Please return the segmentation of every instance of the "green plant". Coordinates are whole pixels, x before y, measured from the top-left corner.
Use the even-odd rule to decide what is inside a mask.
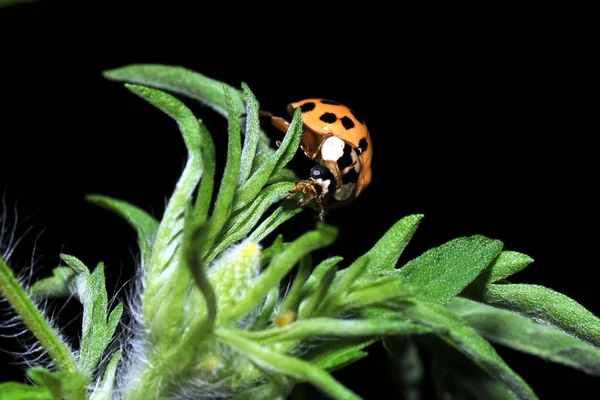
[[[64,254],[53,275],[25,288],[21,286],[4,259],[0,258],[0,291],[54,363],[54,368],[32,367],[26,372],[35,385],[7,382],[0,384],[0,399],[91,399],[202,398],[269,399],[286,397],[298,382],[308,382],[333,399],[354,399],[358,397],[329,374],[367,356],[365,347],[385,337],[387,347],[395,356],[406,398],[418,398],[423,366],[416,346],[428,349],[434,357],[434,380],[440,396],[455,395],[459,398],[535,399],[535,391],[496,354],[493,344],[503,345],[600,376],[600,321],[582,306],[562,294],[537,285],[512,284],[505,280],[534,261],[527,255],[503,248],[503,243],[480,235],[457,238],[430,250],[400,267],[396,264],[424,216],[409,215],[393,224],[368,252],[342,268],[343,258],[337,255],[314,263],[311,253],[334,242],[338,229],[323,222],[289,243],[280,235],[265,244],[278,227],[302,210],[284,199],[298,177],[285,167],[298,150],[302,125],[297,111],[288,132],[277,150],[259,127],[257,99],[245,83],[240,90],[183,68],[159,65],[134,65],[106,72],[107,79],[127,82],[126,87],[176,120],[188,150],[188,160],[160,221],[128,202],[99,195],[88,195],[88,201],[120,214],[137,231],[140,248],[139,281],[127,311],[132,317],[131,336],[115,336],[124,307],[118,303],[110,312],[102,262],[91,270],[74,256]],[[74,296],[83,306],[80,350],[71,349],[36,305],[45,298]],[[208,131],[182,101],[167,92],[183,95],[202,102],[228,118],[228,157],[219,186],[215,186],[215,149]],[[292,285],[286,291],[281,282],[293,276]],[[0,247],[5,256],[11,247]]]

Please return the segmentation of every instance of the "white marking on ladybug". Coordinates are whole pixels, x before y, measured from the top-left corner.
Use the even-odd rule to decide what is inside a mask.
[[[322,189],[323,194],[324,194],[329,192],[329,187],[331,183],[331,180],[327,179],[328,180],[324,180],[319,178],[320,179],[313,179],[313,181],[320,185]]]
[[[345,144],[343,140],[337,137],[333,136],[325,140],[322,145],[321,152],[323,160],[327,160],[336,161],[343,156],[343,151]]]

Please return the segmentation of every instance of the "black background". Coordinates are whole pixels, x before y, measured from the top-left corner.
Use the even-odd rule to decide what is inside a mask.
[[[582,44],[587,29],[562,10],[401,8],[326,8],[312,4],[290,4],[273,8],[218,4],[193,7],[173,1],[153,8],[142,3],[42,1],[0,10],[0,187],[10,210],[16,206],[22,232],[31,227],[10,261],[17,271],[28,265],[35,242],[35,276],[45,276],[58,264],[60,252],[76,255],[91,266],[100,261],[106,262],[108,288],[122,287],[132,275],[137,246],[134,232],[117,217],[84,201],[85,194],[97,193],[127,200],[159,216],[185,161],[185,149],[174,121],[121,86],[102,77],[101,71],[134,63],[158,63],[182,66],[235,86],[246,81],[265,110],[284,116],[286,103],[309,97],[331,98],[351,107],[364,118],[371,131],[374,151],[372,184],[355,204],[331,213],[326,221],[341,228],[338,240],[319,255],[343,255],[347,263],[368,250],[392,224],[407,214],[422,213],[426,216],[402,258],[404,262],[449,239],[478,233],[504,241],[505,249],[521,251],[536,259],[533,265],[513,277],[513,281],[542,284],[570,296],[595,313],[600,311],[596,288],[596,146],[590,138],[598,132],[586,123],[591,115],[589,50]],[[562,389],[580,395],[598,386],[598,378],[499,347],[499,352],[542,398],[554,398]],[[378,345],[371,348],[372,356],[334,375],[365,398],[383,398],[376,391],[392,392],[394,385],[385,364],[384,350]],[[223,167],[226,130],[225,119],[191,100],[183,99],[197,116],[204,119],[218,146],[218,167]],[[315,214],[305,211],[280,229],[288,241],[314,226]],[[311,166],[300,152],[290,165],[303,177]],[[61,324],[70,322],[73,316],[59,305],[53,313]],[[23,380],[22,369],[12,368],[1,380]],[[18,348],[18,339],[2,338],[3,350]],[[77,336],[77,320],[66,327],[65,334]],[[5,365],[23,357],[4,353]],[[264,125],[275,141],[279,133]]]

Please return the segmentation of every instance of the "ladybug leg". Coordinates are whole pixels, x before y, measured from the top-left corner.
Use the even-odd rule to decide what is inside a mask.
[[[298,202],[299,207],[303,207],[314,201],[318,204],[321,210],[319,214],[319,220],[323,221],[325,216],[325,212],[322,200],[323,200],[324,194],[323,193],[319,194],[315,188],[313,181],[302,181],[297,183],[295,187],[291,189],[286,199],[290,199],[294,197],[297,193],[302,192],[303,196]]]
[[[313,160],[316,158],[319,153],[320,147],[319,140],[316,134],[309,130],[305,129],[302,133],[301,141],[300,146],[302,150],[306,156]]]
[[[290,123],[290,122],[281,117],[274,116],[274,115],[267,111],[260,110],[259,113],[259,117],[269,117],[273,126],[274,126],[282,132],[287,133]]]
[[[305,206],[318,197],[318,193],[314,187],[314,183],[311,181],[302,181],[297,183],[295,187],[290,190],[287,199],[293,198],[297,193],[302,192],[304,196],[303,198],[299,200],[298,204],[301,206]]]

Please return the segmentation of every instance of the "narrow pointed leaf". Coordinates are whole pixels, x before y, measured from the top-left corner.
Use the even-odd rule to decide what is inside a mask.
[[[413,323],[408,321],[394,320],[345,320],[332,318],[320,317],[294,322],[284,327],[271,329],[258,332],[239,332],[245,337],[261,343],[278,342],[289,340],[306,340],[315,337],[333,337],[342,338],[361,337],[370,338],[385,335],[406,335],[430,333],[434,330],[426,326]]]
[[[502,242],[477,235],[465,237],[452,240],[438,247],[432,249],[403,266],[398,272],[399,279],[408,286],[414,286],[422,292],[424,300],[441,304],[445,304],[458,294],[478,276],[498,255],[502,249]]]
[[[374,339],[359,339],[353,338],[351,339],[338,339],[333,343],[329,343],[310,349],[303,357],[306,361],[310,362],[319,367],[331,372],[353,363],[369,355],[363,349],[376,342]]]
[[[215,149],[213,140],[204,123],[199,119],[198,124],[202,144],[201,148],[203,173],[198,190],[194,212],[194,222],[197,226],[203,223],[207,220],[212,200],[214,185],[214,178],[216,166],[216,160]]]
[[[40,299],[43,298],[68,297],[71,293],[74,282],[75,272],[71,267],[58,267],[53,269],[53,276],[51,277],[42,279],[34,283],[29,289],[29,293],[32,297]]]
[[[539,285],[523,284],[491,284],[479,291],[468,292],[467,296],[473,299],[493,306],[511,311],[530,318],[538,322],[552,326],[572,336],[596,347],[600,347],[600,319],[576,301],[563,294]]]
[[[302,288],[302,298],[309,296],[315,289],[319,283],[328,272],[332,268],[338,264],[343,261],[343,257],[339,256],[335,256],[326,259],[321,262],[315,267],[313,271],[309,277],[306,281]]]
[[[358,400],[360,398],[336,380],[326,371],[307,362],[294,357],[278,353],[264,348],[230,331],[224,329],[220,329],[215,332],[222,341],[240,352],[258,365],[274,373],[282,374],[300,380],[306,380],[334,399],[343,400]]]
[[[106,335],[108,338],[112,338],[114,334],[122,316],[123,312],[123,303],[118,303],[113,309],[109,316],[107,323],[106,330]]]
[[[228,247],[232,244],[248,236],[249,233],[256,224],[262,217],[266,210],[273,204],[279,201],[287,196],[289,191],[294,185],[288,182],[277,183],[262,190],[261,192],[252,202],[242,209],[238,211],[234,217],[230,219],[231,223],[224,228],[224,238],[220,240],[215,249],[211,252],[218,254]]]
[[[497,353],[490,343],[452,312],[436,304],[417,301],[407,302],[402,312],[413,321],[433,328],[438,336],[450,345],[456,348],[481,368],[516,394],[521,399],[537,399],[536,395],[526,382],[508,366],[505,362]]]
[[[385,234],[366,254],[369,258],[369,263],[366,268],[366,274],[372,276],[388,275],[397,273],[396,265],[400,256],[407,245],[412,238],[423,216],[422,214],[415,214],[403,218],[394,224]]]
[[[179,100],[171,95],[156,89],[135,85],[125,85],[128,89],[153,105],[175,120],[179,128],[188,151],[188,158],[184,169],[177,183],[165,210],[155,240],[151,257],[147,267],[148,274],[146,282],[143,311],[145,317],[149,322],[156,313],[157,304],[153,300],[157,291],[161,289],[162,283],[157,281],[156,277],[169,265],[169,261],[173,258],[181,242],[181,233],[183,229],[183,215],[190,199],[202,174],[202,160],[200,152],[202,142],[200,129],[198,121],[191,111]]]
[[[60,254],[60,258],[70,267],[71,267],[76,274],[86,276],[90,274],[90,272],[88,268],[82,261],[75,257],[70,255],[64,254]]]
[[[228,141],[227,158],[226,163],[211,219],[211,224],[207,236],[206,250],[210,248],[217,238],[232,212],[232,204],[236,190],[239,172],[241,147],[240,136],[240,125],[239,116],[234,108],[231,96],[229,94],[228,90],[224,90],[225,101],[229,111],[228,118]]]
[[[90,400],[113,400],[113,394],[115,391],[115,379],[117,368],[121,357],[122,351],[118,349],[112,356],[105,370],[100,387],[93,391],[90,397]]]
[[[504,310],[463,298],[457,297],[446,307],[464,319],[470,327],[475,329],[487,339],[493,342],[558,363],[582,370],[591,375],[600,376],[600,349],[577,339],[555,328],[536,322],[529,318]]]
[[[157,88],[184,95],[196,100],[210,107],[222,115],[227,116],[227,109],[222,94],[225,85],[232,95],[232,104],[239,113],[244,112],[244,104],[242,92],[235,88],[224,83],[207,77],[199,73],[177,66],[154,64],[134,64],[123,67],[109,70],[103,72],[104,77],[111,80],[134,83]]]
[[[279,287],[275,287],[270,290],[265,299],[261,307],[256,320],[252,324],[249,330],[257,330],[264,329],[271,324],[271,320],[276,306],[279,298]]]
[[[415,295],[415,290],[406,286],[399,280],[395,277],[387,277],[374,283],[354,290],[344,298],[339,307],[344,310],[348,310],[354,308],[362,308],[370,306],[374,306],[406,299]]]
[[[103,268],[102,265],[97,266],[92,274],[88,276],[80,275],[76,278],[78,292],[83,308],[82,330],[80,363],[82,369],[86,371],[92,371],[101,357],[108,343],[106,336],[107,308],[108,304]]]
[[[107,196],[97,195],[86,195],[86,200],[96,205],[114,212],[126,220],[133,228],[142,232],[143,236],[148,243],[153,243],[159,225],[157,220],[152,216],[143,210],[125,201],[112,198]]]
[[[286,221],[302,211],[304,208],[296,207],[291,208],[284,204],[282,204],[268,217],[264,219],[258,227],[253,231],[249,237],[252,240],[259,242],[261,241]]]
[[[264,186],[271,176],[289,162],[299,147],[302,130],[301,110],[297,110],[287,133],[278,150],[264,163],[256,170],[248,180],[242,183],[238,190],[233,206],[233,212],[243,207],[253,200]]]
[[[259,119],[258,115],[259,107],[257,101],[249,87],[244,83],[242,83],[242,87],[246,104],[246,126],[244,139],[244,143],[241,156],[240,167],[240,171],[237,182],[242,183],[246,181],[250,175],[252,168],[258,144],[260,132]]]
[[[293,311],[297,313],[301,298],[302,292],[302,288],[311,273],[312,262],[310,256],[307,255],[300,260],[298,269],[297,270],[291,287],[287,292],[283,301],[279,309],[280,315],[289,311]]]
[[[484,285],[502,280],[510,276],[511,276],[525,268],[535,260],[525,254],[514,251],[502,251],[492,263],[476,280],[472,285]]]
[[[110,70],[104,71],[104,77],[116,81],[129,82],[162,89],[189,97],[206,105],[225,117],[229,116],[223,97],[223,87],[226,87],[231,95],[234,108],[239,114],[245,112],[243,92],[225,83],[207,77],[199,73],[177,66],[154,64],[135,64]],[[273,142],[264,132],[260,131],[257,150],[253,169],[263,164],[275,151],[272,147]],[[290,170],[282,169],[275,175],[270,183],[283,180],[297,180],[295,173]]]
[[[327,294],[327,292],[338,270],[336,265],[332,265],[326,273],[322,277],[317,284],[314,289],[300,304],[297,319],[302,319],[314,317],[324,315],[319,313],[319,307],[323,302]]]

